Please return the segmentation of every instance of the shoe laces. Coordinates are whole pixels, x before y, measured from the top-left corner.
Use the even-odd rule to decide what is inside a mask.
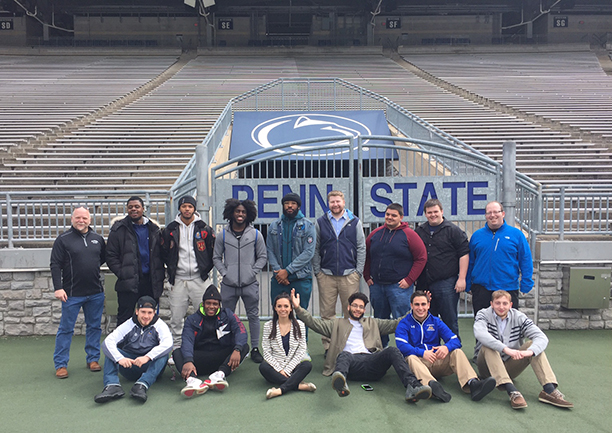
[[[518,391],[513,391],[512,393],[511,391],[510,397],[511,401],[513,401],[518,398],[522,398],[522,394]]]

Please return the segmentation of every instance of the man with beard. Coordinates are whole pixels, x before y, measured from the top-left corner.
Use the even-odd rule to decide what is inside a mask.
[[[183,327],[183,320],[188,309],[190,300],[195,309],[198,306],[206,288],[210,285],[209,274],[213,267],[213,250],[215,237],[213,229],[204,222],[196,210],[196,202],[193,197],[186,195],[178,200],[179,213],[174,221],[168,224],[161,236],[162,251],[168,272],[168,281],[170,285],[169,297],[171,314],[170,323],[170,328],[173,334],[175,348],[181,346],[181,335]]]
[[[282,198],[283,216],[269,226],[267,246],[268,260],[274,272],[271,282],[271,291],[270,298],[274,300],[279,293],[288,292],[293,288],[300,296],[302,308],[307,309],[309,304],[312,290],[312,268],[311,261],[314,254],[316,242],[316,234],[314,224],[305,218],[300,209],[302,203],[298,194],[288,193]]]
[[[380,334],[387,335],[395,331],[400,319],[390,320],[380,319],[364,316],[366,306],[369,298],[363,293],[354,293],[348,298],[347,317],[328,319],[315,319],[305,309],[300,306],[300,296],[292,289],[292,302],[296,313],[303,322],[317,333],[330,338],[330,347],[324,363],[323,375],[332,377],[332,386],[341,398],[350,394],[346,379],[364,382],[381,380],[392,365],[406,390],[405,399],[410,402],[431,398],[431,387],[422,385],[411,371],[402,354],[397,347],[388,347],[383,349]]]
[[[259,316],[259,284],[256,276],[266,264],[267,258],[265,242],[261,233],[251,225],[257,215],[256,205],[254,201],[231,198],[226,200],[223,217],[228,223],[216,239],[213,258],[214,265],[222,276],[221,291],[223,305],[234,312],[238,301],[242,297],[248,318],[251,341],[251,359],[258,364],[264,360],[259,350],[260,321]]]
[[[106,255],[108,268],[118,277],[115,287],[117,293],[118,303],[117,326],[131,318],[137,300],[143,296],[150,296],[158,302],[163,290],[163,285],[165,274],[161,251],[159,226],[150,219],[144,215],[144,202],[140,197],[135,196],[128,198],[127,205],[128,216],[114,222],[108,237]]]

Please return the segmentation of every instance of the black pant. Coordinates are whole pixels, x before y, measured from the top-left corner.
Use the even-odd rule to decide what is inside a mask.
[[[280,385],[280,389],[283,394],[292,390],[297,390],[300,383],[302,382],[312,369],[312,363],[309,361],[303,361],[296,367],[288,378],[283,375],[266,362],[264,360],[259,366],[259,370],[263,377],[269,382],[273,384]]]
[[[491,295],[494,291],[487,290],[484,286],[477,284],[473,284],[471,287],[473,312],[475,318],[477,313],[481,309],[490,307]],[[512,307],[518,310],[519,304],[518,294],[519,290],[507,291],[511,295]]]
[[[158,302],[160,301],[153,296],[150,274],[145,274],[140,276],[137,292],[117,292],[118,309],[117,318],[117,326],[128,320],[133,316],[136,304],[139,298],[143,296],[149,296],[154,298]]]
[[[193,362],[196,368],[198,375],[208,375],[218,370],[223,372],[227,378],[231,373],[231,369],[228,365],[232,354],[234,350],[233,346],[221,348],[213,348],[209,350],[194,350],[194,358]],[[184,364],[184,358],[180,348],[173,351],[173,360],[178,371],[181,372]],[[241,363],[249,352],[249,345],[245,344],[240,353],[240,361]]]
[[[349,380],[362,381],[376,381],[381,379],[386,373],[389,368],[393,366],[404,387],[410,386],[421,386],[420,382],[411,371],[404,357],[398,348],[389,346],[381,351],[373,353],[366,353],[354,354],[344,351],[339,354],[336,360],[335,370],[344,374]]]

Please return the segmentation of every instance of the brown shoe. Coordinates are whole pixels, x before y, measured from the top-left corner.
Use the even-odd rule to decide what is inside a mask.
[[[526,408],[527,404],[524,398],[520,392],[519,391],[515,391],[510,393],[510,401],[512,409],[519,409]]]
[[[64,379],[68,377],[68,372],[66,367],[61,367],[56,370],[56,377],[60,379]]]
[[[569,402],[565,400],[565,396],[556,388],[552,393],[549,394],[544,391],[541,391],[538,398],[540,402],[550,404],[558,407],[565,408],[572,408],[574,407],[573,403]]]
[[[98,362],[94,361],[93,362],[87,363],[87,367],[90,371],[94,372],[98,372],[101,371],[101,367]]]

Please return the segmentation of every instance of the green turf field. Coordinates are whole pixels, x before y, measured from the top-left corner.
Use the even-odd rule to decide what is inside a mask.
[[[374,392],[362,391],[359,383],[349,382],[352,395],[340,399],[330,386],[330,379],[321,375],[324,352],[318,336],[311,332],[309,345],[314,371],[307,377],[319,387],[315,393],[296,392],[270,400],[264,398],[269,386],[258,372],[257,366],[249,358],[228,379],[230,386],[223,393],[212,391],[189,400],[178,394],[184,383],[180,380],[172,381],[169,370],[149,391],[149,400],[143,405],[128,397],[101,405],[94,403],[93,396],[102,390],[102,373],[92,373],[85,368],[84,337],[74,337],[68,379],[55,379],[52,358],[54,337],[1,338],[0,343],[2,385],[0,389],[0,432],[69,432],[106,433],[115,431],[162,432],[190,431],[299,432],[401,432],[420,431],[487,432],[493,431],[607,433],[612,431],[610,391],[612,387],[612,331],[549,331],[550,344],[546,352],[560,383],[560,389],[575,406],[574,410],[564,410],[537,402],[540,387],[530,368],[515,382],[530,406],[522,411],[513,411],[509,405],[507,394],[496,390],[479,403],[474,403],[459,388],[453,375],[441,381],[454,398],[447,404],[432,400],[411,404],[405,402],[403,389],[392,368],[380,382],[373,382]],[[472,320],[462,319],[460,324],[466,355],[471,356],[473,341],[470,331]],[[124,391],[128,392],[132,384],[123,380]]]

